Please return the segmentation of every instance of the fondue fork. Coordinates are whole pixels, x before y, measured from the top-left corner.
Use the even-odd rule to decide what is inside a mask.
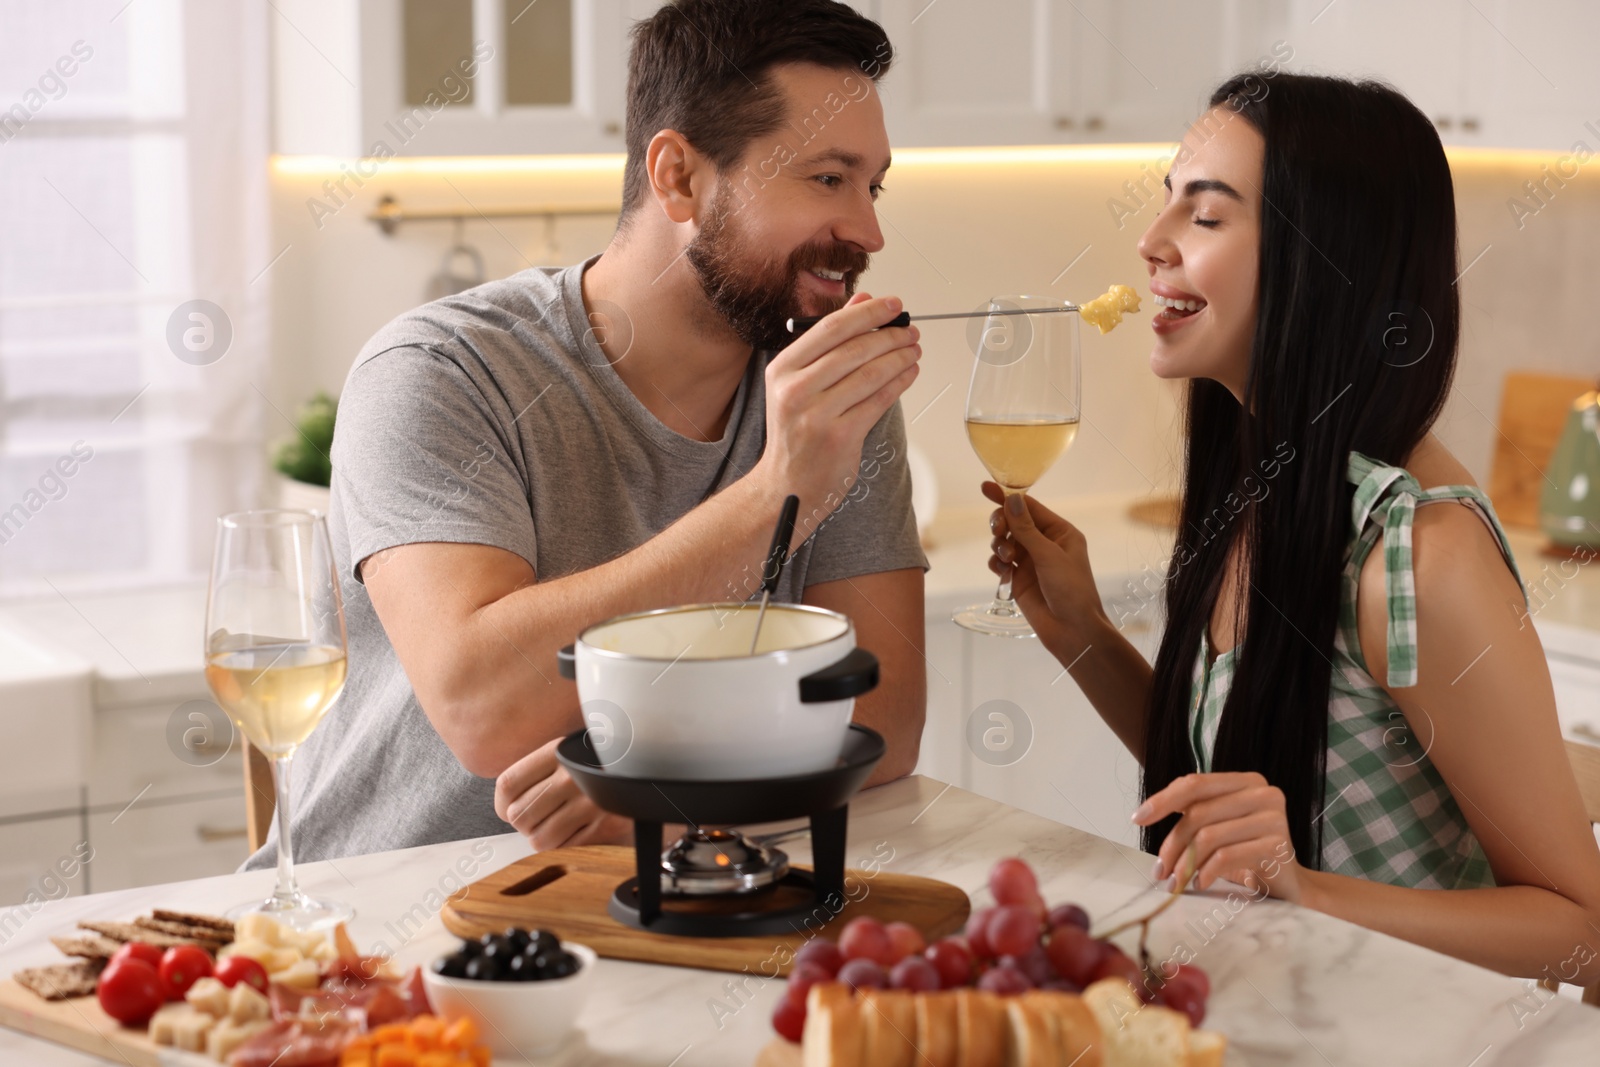
[[[763,572],[762,595],[757,620],[750,647],[749,654],[754,655],[771,594],[775,589],[788,555],[800,499],[792,493],[784,501]]]
[[[903,311],[883,325],[887,327],[905,326],[914,321],[974,318],[985,318],[993,316],[1031,315],[1061,312],[1076,312],[1081,309],[1075,304],[1063,304],[1037,308],[1000,309],[954,313],[920,314],[914,315]],[[786,328],[790,334],[800,334],[817,324],[824,316],[805,316],[786,319]]]

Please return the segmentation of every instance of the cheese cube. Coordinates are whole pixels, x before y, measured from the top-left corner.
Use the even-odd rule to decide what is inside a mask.
[[[270,948],[264,955],[257,957],[269,973],[284,970],[301,961],[302,955],[297,948],[290,947]]]
[[[226,1019],[236,1025],[269,1018],[271,1014],[271,1007],[269,998],[245,982],[240,982],[230,992],[226,1014]]]
[[[169,1003],[160,1008],[151,1018],[148,1025],[148,1035],[151,1041],[158,1045],[169,1046],[174,1043],[175,1020],[181,1015],[192,1013],[195,1009],[185,1003]]]
[[[281,945],[280,936],[283,927],[270,917],[262,913],[254,912],[242,916],[235,922],[235,941],[258,940],[270,946]]]
[[[216,1019],[185,1004],[189,1010],[187,1014],[180,1014],[173,1019],[173,1045],[180,1049],[196,1052],[204,1052],[206,1048],[206,1038],[208,1033],[216,1024]]]
[[[223,1061],[240,1045],[271,1024],[269,1020],[255,1020],[239,1024],[224,1021],[215,1026],[208,1035],[205,1051],[213,1060]]]
[[[217,1018],[225,1017],[228,1013],[230,991],[221,981],[213,977],[205,977],[196,981],[185,995],[185,1001],[196,1009]]]
[[[311,990],[317,988],[320,983],[320,969],[315,961],[303,959],[284,969],[269,972],[270,980],[301,990]]]

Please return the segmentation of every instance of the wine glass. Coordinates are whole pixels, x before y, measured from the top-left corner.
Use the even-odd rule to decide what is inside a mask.
[[[1074,442],[1080,418],[1078,314],[1074,305],[1053,297],[1005,296],[992,298],[979,332],[972,338],[976,354],[966,406],[966,429],[972,448],[1008,498],[1031,487]],[[1011,571],[1007,568],[992,602],[965,607],[951,616],[957,624],[979,633],[1026,638],[1037,635],[1011,597]]]
[[[245,737],[272,761],[276,791],[277,849],[277,886],[271,898],[232,909],[229,918],[258,911],[298,930],[322,929],[353,917],[353,908],[340,902],[312,899],[299,889],[294,876],[290,811],[290,764],[295,750],[309,736],[341,692],[346,678],[347,644],[340,589],[326,524],[321,514],[287,509],[232,513],[219,519],[208,595],[205,648],[207,682],[215,698]]]

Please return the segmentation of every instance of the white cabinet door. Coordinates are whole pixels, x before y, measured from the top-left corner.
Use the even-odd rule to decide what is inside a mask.
[[[1058,0],[880,0],[880,21],[895,49],[894,63],[881,86],[891,142],[898,147],[1048,143],[1065,139],[1057,121],[1070,122],[1073,90],[1072,27]]]
[[[1562,731],[1568,738],[1592,744],[1600,744],[1600,663],[1579,660],[1552,654],[1547,657]]]
[[[1074,139],[1109,142],[1177,142],[1191,121],[1204,110],[1211,92],[1227,77],[1243,69],[1255,70],[1289,51],[1286,42],[1273,40],[1266,0],[1225,0],[1217,4],[1197,4],[1183,0],[1065,0],[1061,5],[1062,17],[1072,21],[1078,88],[1072,112]]]
[[[93,857],[84,833],[82,818],[76,815],[0,824],[0,946],[14,936],[21,924],[29,920],[38,903],[90,891],[86,878],[86,870],[93,865]]]
[[[1549,149],[1554,153],[1549,164],[1558,177],[1569,181],[1576,173],[1574,165],[1556,166],[1561,153],[1571,151],[1577,141],[1585,142],[1588,156],[1600,151],[1600,66],[1595,60],[1595,41],[1600,38],[1600,6],[1590,2],[1560,4],[1560,12],[1538,11],[1551,5],[1531,5],[1515,0],[1476,0],[1467,7],[1469,44],[1465,114],[1481,117],[1481,143],[1501,146]],[[1550,182],[1550,193],[1560,188],[1560,182]],[[1527,177],[1542,180],[1532,172]]]
[[[1139,767],[1060,665],[1038,642],[972,634],[949,621],[949,611],[960,605],[938,601],[929,603],[927,630],[929,705],[918,772],[1122,843],[1137,845],[1138,834],[1127,818],[1138,802]],[[1145,629],[1126,634],[1150,656],[1157,637]]]
[[[138,798],[140,802],[230,790],[242,790],[242,739],[211,699],[199,698],[188,702],[106,709],[94,713],[92,774],[88,784],[88,802],[91,807],[128,804]]]
[[[102,811],[89,816],[89,839],[95,852],[92,867],[93,888],[97,892],[233,873],[248,855],[243,790],[236,795],[175,803],[139,803],[124,811]]]

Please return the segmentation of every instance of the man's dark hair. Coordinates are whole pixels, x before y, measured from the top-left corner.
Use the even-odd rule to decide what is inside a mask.
[[[876,81],[889,69],[893,50],[881,26],[836,0],[675,0],[633,27],[627,91],[626,120],[627,155],[621,213],[625,221],[647,194],[646,155],[651,139],[662,129],[675,129],[722,172],[736,163],[752,140],[776,130],[785,118],[785,102],[770,73],[775,65],[804,62],[854,72]]]

